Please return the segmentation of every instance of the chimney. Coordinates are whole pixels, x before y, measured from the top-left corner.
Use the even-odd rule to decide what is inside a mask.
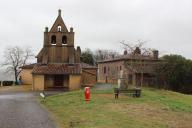
[[[127,50],[124,50],[124,55],[127,55]]]
[[[153,50],[153,57],[154,59],[158,59],[159,53],[159,51],[157,50]]]
[[[70,32],[73,32],[73,27],[70,27]]]
[[[136,47],[135,51],[134,49],[134,54],[141,54],[141,51],[139,47]]]
[[[114,53],[113,55],[112,53],[112,59],[116,58],[115,57]]]

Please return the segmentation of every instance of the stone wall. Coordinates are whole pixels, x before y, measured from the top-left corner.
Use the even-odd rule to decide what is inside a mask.
[[[121,70],[125,70],[124,65],[124,61],[113,61],[111,62],[99,63],[98,66],[98,82],[113,83],[117,83],[118,76]]]
[[[93,86],[97,81],[97,70],[95,69],[83,69],[82,72],[82,86]]]
[[[44,90],[44,75],[33,75],[33,85],[32,86],[33,90],[37,91],[38,90]]]
[[[69,78],[69,90],[75,90],[80,89],[81,85],[81,75],[70,75]]]

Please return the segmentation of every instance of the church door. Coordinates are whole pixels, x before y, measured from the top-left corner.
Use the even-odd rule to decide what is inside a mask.
[[[62,75],[55,75],[54,80],[54,86],[58,86],[62,87],[63,86],[64,76]]]

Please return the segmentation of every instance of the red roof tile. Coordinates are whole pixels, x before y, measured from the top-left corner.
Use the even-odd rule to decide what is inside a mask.
[[[34,64],[25,65],[20,67],[20,68],[25,69],[33,69],[33,67],[34,67],[36,63],[32,63]]]
[[[151,60],[158,61],[159,59],[160,58],[156,59],[155,60],[152,56],[142,55],[133,55],[127,54],[129,55],[121,55],[114,58],[104,60],[100,61],[97,62],[100,63],[104,63],[109,62],[120,61],[124,60],[122,61],[127,60]]]
[[[70,64],[45,64],[47,65],[40,64],[36,64],[33,69],[32,73],[35,74],[81,74],[81,68],[80,64],[72,64],[74,65]]]

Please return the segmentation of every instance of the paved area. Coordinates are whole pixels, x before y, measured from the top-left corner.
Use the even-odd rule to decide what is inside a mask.
[[[112,89],[116,86],[112,84],[101,83],[103,84],[99,83],[101,84],[96,84],[94,88],[94,89],[99,90],[107,90]]]
[[[46,110],[41,107],[38,103],[36,97],[37,94],[30,92],[12,92],[1,93],[1,90],[0,93],[0,128],[55,128],[56,126],[54,122],[49,116]]]

